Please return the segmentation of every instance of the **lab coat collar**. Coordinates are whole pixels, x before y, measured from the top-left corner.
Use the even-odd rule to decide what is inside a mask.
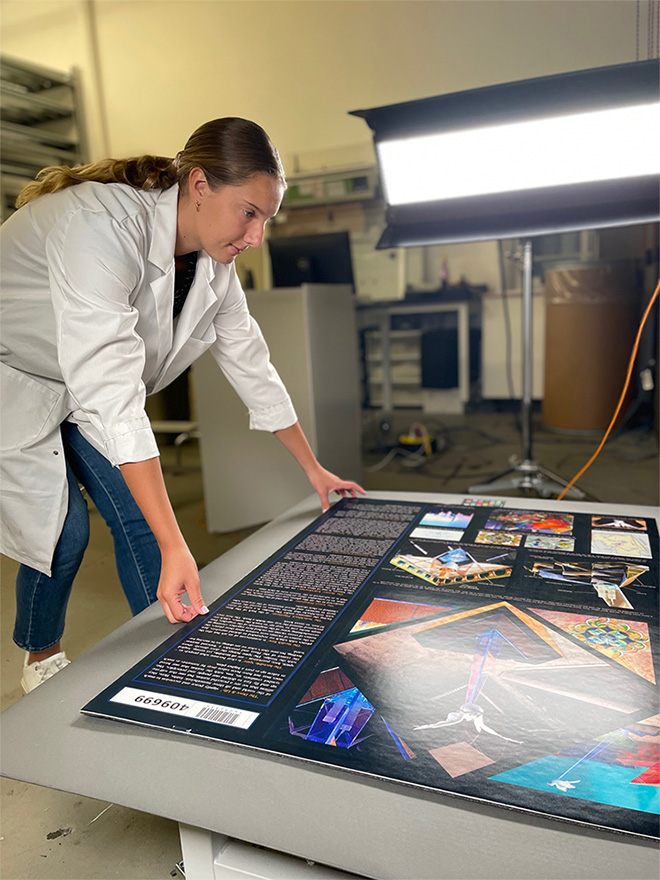
[[[171,187],[160,192],[156,201],[153,232],[148,256],[149,262],[155,265],[164,273],[173,268],[174,255],[177,229],[177,213],[179,186],[176,184]]]
[[[151,278],[150,285],[154,298],[158,330],[158,347],[156,359],[157,364],[163,363],[172,344],[172,319],[174,280],[174,255],[177,229],[178,184],[160,192],[157,198],[154,213],[151,240],[147,260],[161,273]]]

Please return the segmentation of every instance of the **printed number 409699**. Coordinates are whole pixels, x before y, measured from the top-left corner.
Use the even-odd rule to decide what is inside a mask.
[[[144,705],[148,705],[159,706],[164,709],[168,709],[176,711],[185,711],[191,708],[189,705],[176,701],[164,700],[158,697],[139,695],[134,698],[134,703],[141,703]]]

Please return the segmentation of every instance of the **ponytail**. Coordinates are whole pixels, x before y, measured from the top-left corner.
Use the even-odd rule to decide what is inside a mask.
[[[167,189],[177,182],[178,173],[172,159],[146,155],[141,157],[118,160],[106,158],[95,163],[71,167],[63,166],[53,166],[45,168],[38,173],[34,181],[22,188],[14,204],[19,208],[41,195],[56,192],[85,181],[94,181],[104,183],[124,183],[141,190]]]
[[[48,167],[39,172],[35,179],[21,190],[15,204],[19,208],[43,194],[52,193],[83,182],[120,183],[142,190],[167,189],[177,183],[182,186],[186,183],[190,172],[195,167],[202,167],[212,190],[227,185],[241,185],[257,174],[269,174],[286,188],[284,172],[278,152],[263,129],[255,123],[241,118],[230,117],[213,120],[199,127],[191,136],[183,149],[175,159],[147,155],[128,159],[104,159],[95,163],[71,167],[63,166]]]

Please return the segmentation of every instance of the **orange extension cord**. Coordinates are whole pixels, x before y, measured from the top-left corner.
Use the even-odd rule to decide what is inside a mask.
[[[660,279],[647,306],[641,321],[631,354],[624,386],[617,406],[611,421],[596,451],[589,460],[578,472],[571,480],[558,496],[557,500],[562,500],[568,491],[587,470],[593,463],[601,451],[617,419],[625,398],[629,385],[642,333],[648,317],[655,302],[656,302],[660,288]]]

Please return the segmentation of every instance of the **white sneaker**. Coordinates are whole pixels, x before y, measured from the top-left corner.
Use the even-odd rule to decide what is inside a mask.
[[[28,664],[28,660],[29,654],[26,653],[23,669],[23,673],[21,681],[22,688],[26,694],[32,691],[44,682],[62,669],[69,665],[71,661],[67,658],[64,652],[59,652],[44,660],[35,662]]]

